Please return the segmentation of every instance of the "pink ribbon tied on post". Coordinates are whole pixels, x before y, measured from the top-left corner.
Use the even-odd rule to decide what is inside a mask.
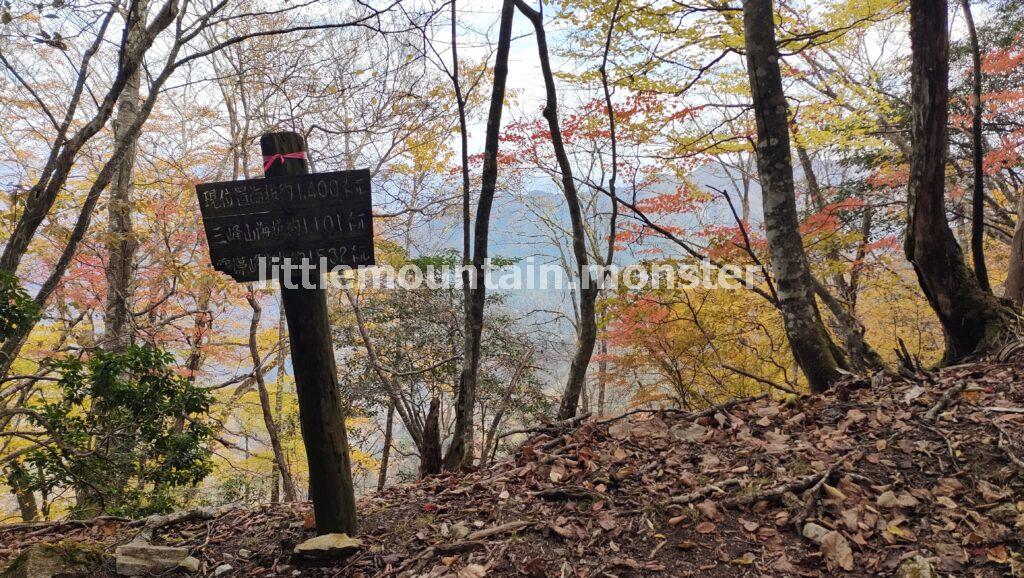
[[[307,157],[304,151],[297,151],[299,152],[285,153],[280,153],[268,156],[263,156],[264,164],[264,172],[268,169],[278,160],[284,163],[286,159],[303,159]]]

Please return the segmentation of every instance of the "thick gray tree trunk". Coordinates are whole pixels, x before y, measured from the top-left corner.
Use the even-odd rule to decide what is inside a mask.
[[[815,301],[809,268],[798,227],[792,164],[790,152],[788,108],[783,89],[774,26],[772,0],[744,0],[743,5],[746,58],[757,128],[757,159],[763,200],[764,220],[773,274],[776,280],[779,304],[791,350],[814,392],[825,392],[842,374],[838,371],[846,364],[823,324]]]
[[[115,144],[125,139],[124,151],[117,162],[108,203],[108,236],[106,242],[108,260],[106,269],[107,295],[104,317],[104,334],[101,346],[108,351],[124,352],[132,342],[131,332],[132,316],[130,296],[133,276],[133,266],[136,244],[132,223],[135,165],[139,132],[130,129],[139,117],[141,76],[138,66],[129,75],[118,100],[116,113],[112,125]],[[93,487],[78,484],[75,495],[76,499],[75,510],[80,516],[96,515],[116,505],[119,496],[99,496]],[[135,46],[141,42],[148,11],[148,0],[140,0],[130,8],[125,20],[135,23],[126,28],[124,46]],[[133,451],[134,442],[113,431],[104,431],[102,435],[107,441],[98,445],[97,450],[109,455]],[[112,483],[129,484],[127,476]]]
[[[132,323],[131,296],[133,285],[134,260],[137,244],[132,221],[132,214],[134,209],[135,165],[137,156],[138,132],[128,142],[124,153],[119,162],[109,195],[108,208],[108,233],[106,244],[108,260],[106,269],[107,293],[104,317],[104,347],[110,351],[123,351],[132,343]],[[137,68],[129,78],[119,100],[117,113],[112,125],[115,142],[123,139],[139,114],[141,75]],[[146,0],[139,0],[138,6],[143,23],[146,15]]]

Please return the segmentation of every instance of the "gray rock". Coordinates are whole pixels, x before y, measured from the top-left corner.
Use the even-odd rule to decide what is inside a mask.
[[[229,572],[234,568],[229,564],[221,564],[215,568],[213,572],[213,576],[220,576]]]
[[[238,552],[238,557],[241,558],[249,558],[251,555],[251,551],[247,549],[240,549]]]
[[[821,544],[823,539],[823,538],[831,531],[815,523],[808,523],[804,525],[802,532],[803,537],[817,544]]]
[[[104,557],[103,547],[93,542],[77,542],[67,540],[52,544],[38,544],[28,548],[12,561],[0,575],[3,578],[48,578],[59,577],[64,578],[89,577],[97,574],[103,565]]]
[[[191,573],[195,573],[199,572],[201,565],[201,561],[194,557],[188,556],[179,563],[179,567],[187,572]]]
[[[910,559],[904,560],[897,569],[895,574],[895,578],[940,578],[937,572],[929,561],[921,556],[918,555]]]
[[[119,575],[128,576],[139,576],[162,571],[178,567],[184,559],[188,557],[188,550],[184,548],[164,546],[157,546],[144,542],[132,542],[117,547],[115,551],[116,571]]]
[[[303,558],[317,560],[329,559],[334,560],[346,558],[354,553],[362,546],[362,542],[343,533],[332,533],[315,537],[299,544],[294,549],[294,554]]]

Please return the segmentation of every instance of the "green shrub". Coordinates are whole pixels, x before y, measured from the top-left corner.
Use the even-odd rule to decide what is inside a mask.
[[[172,510],[176,505],[174,489],[198,484],[212,469],[208,441],[212,433],[207,421],[212,396],[173,371],[171,354],[155,348],[134,346],[122,353],[98,351],[85,361],[70,358],[54,362],[54,368],[59,374],[58,395],[35,406],[37,424],[46,430],[49,439],[28,457],[32,488],[48,494],[68,487],[87,497],[95,515],[98,511],[114,514],[135,516]]]

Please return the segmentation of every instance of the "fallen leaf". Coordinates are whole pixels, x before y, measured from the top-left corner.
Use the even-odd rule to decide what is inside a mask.
[[[846,538],[840,533],[836,531],[831,531],[822,538],[821,545],[821,549],[827,560],[830,566],[839,567],[846,571],[852,571],[854,567],[852,550]]]
[[[998,487],[991,483],[984,480],[981,480],[978,485],[981,495],[989,503],[1000,501],[1009,496],[1011,492],[1006,489]]]
[[[483,566],[476,564],[471,564],[461,569],[457,573],[457,578],[485,578],[487,574],[486,570]]]
[[[906,492],[902,492],[897,494],[891,490],[887,490],[877,497],[876,502],[880,508],[912,508],[919,505],[919,501],[910,494]]]
[[[566,473],[565,467],[557,464],[552,466],[551,470],[549,474],[549,479],[553,482],[557,483],[565,477]]]
[[[827,484],[824,484],[824,488],[826,492],[833,498],[841,502],[846,500],[849,498],[842,491],[837,488]]]
[[[551,528],[555,533],[564,538],[575,538],[575,532],[571,529],[565,526],[557,525],[552,525]]]
[[[704,534],[708,534],[716,532],[717,527],[714,523],[705,521],[699,524],[695,528],[698,533]]]
[[[1009,558],[1005,545],[1000,545],[987,549],[986,555],[987,559],[992,562],[1002,564],[1006,564]]]
[[[720,517],[715,503],[708,500],[705,500],[694,507],[707,519],[712,520],[716,520]]]
[[[742,565],[752,565],[756,558],[754,554],[750,552],[746,552],[741,556],[737,558],[730,561],[731,564]]]

